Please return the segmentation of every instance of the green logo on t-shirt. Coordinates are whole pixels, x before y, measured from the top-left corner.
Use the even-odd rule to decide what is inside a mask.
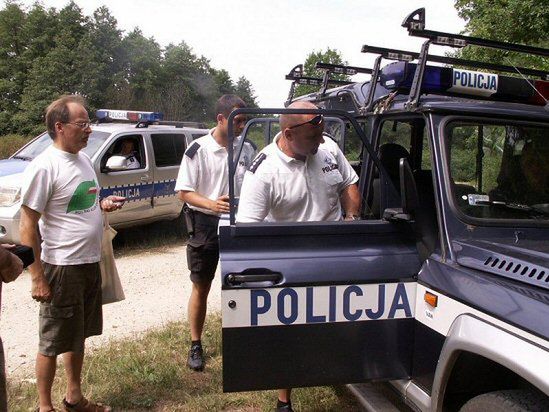
[[[98,190],[96,181],[92,180],[93,181],[85,181],[79,184],[74,193],[68,205],[67,213],[76,212],[83,212],[95,205]]]

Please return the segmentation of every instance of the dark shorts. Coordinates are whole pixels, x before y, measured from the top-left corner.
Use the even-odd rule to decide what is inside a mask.
[[[84,349],[84,342],[87,337],[102,334],[102,310],[101,277],[99,263],[61,266],[53,265],[43,262],[44,272],[52,292],[52,301],[48,303],[41,303],[39,317],[39,353],[48,356],[55,356],[67,352],[83,353]]]
[[[194,211],[194,233],[190,238],[187,245],[187,260],[191,281],[196,283],[207,282],[211,282],[214,278],[219,258],[218,227],[219,219],[217,216],[213,216]]]

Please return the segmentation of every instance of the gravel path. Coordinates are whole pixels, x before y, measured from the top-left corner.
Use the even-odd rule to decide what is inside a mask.
[[[103,335],[87,339],[87,347],[95,347],[103,344],[112,339],[119,339],[130,336],[134,337],[151,328],[159,327],[170,321],[186,320],[187,304],[191,289],[186,262],[185,245],[176,245],[146,250],[126,256],[117,257],[117,266],[127,300],[103,306],[104,329]],[[38,343],[38,303],[32,300],[30,293],[30,274],[26,271],[14,282],[2,286],[2,306],[0,318],[0,331],[4,344],[8,377],[26,377],[33,376],[34,361]],[[208,311],[220,311],[220,276],[216,276],[210,294]]]

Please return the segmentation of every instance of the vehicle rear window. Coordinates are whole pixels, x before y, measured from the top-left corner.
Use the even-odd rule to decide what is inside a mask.
[[[152,134],[151,137],[153,145],[155,162],[157,167],[179,166],[186,147],[184,134],[177,134],[164,133],[160,134]]]

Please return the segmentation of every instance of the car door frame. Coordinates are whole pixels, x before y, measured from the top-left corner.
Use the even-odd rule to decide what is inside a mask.
[[[231,203],[230,218],[222,221],[219,229],[220,243],[223,329],[223,387],[225,392],[361,382],[373,379],[393,379],[410,377],[412,365],[416,275],[420,266],[414,240],[393,223],[381,220],[342,222],[258,223],[236,224],[233,179],[229,179]],[[300,114],[304,113],[332,115],[349,120],[363,141],[368,157],[386,174],[363,131],[354,118],[346,112],[335,110],[273,109],[237,109],[228,117],[229,136],[232,136],[231,120],[238,114]],[[232,147],[229,143],[229,173],[233,176]],[[337,274],[345,270],[344,278]],[[356,306],[361,298],[362,307]]]

